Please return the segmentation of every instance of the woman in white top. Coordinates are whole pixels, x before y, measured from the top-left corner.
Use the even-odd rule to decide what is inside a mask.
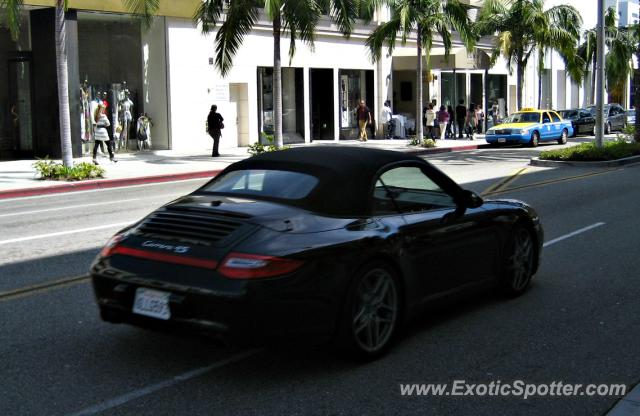
[[[93,151],[93,163],[98,165],[97,158],[97,149],[101,142],[105,142],[112,162],[117,162],[117,161],[113,152],[112,145],[107,128],[110,124],[109,120],[105,113],[106,107],[100,103],[96,109],[93,121],[95,126],[94,139],[95,141]]]
[[[436,115],[433,109],[433,105],[431,102],[424,114],[426,131],[426,136],[429,138],[433,138],[434,123]]]

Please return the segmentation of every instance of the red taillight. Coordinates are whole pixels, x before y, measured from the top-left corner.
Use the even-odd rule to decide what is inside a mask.
[[[228,278],[241,279],[247,279],[273,277],[290,273],[298,269],[304,263],[301,261],[281,258],[277,257],[238,253],[230,253],[221,263],[217,271]]]
[[[108,241],[101,251],[100,254],[101,257],[107,257],[113,254],[113,252],[119,242],[123,239],[123,235],[121,234],[117,234],[108,240]]]

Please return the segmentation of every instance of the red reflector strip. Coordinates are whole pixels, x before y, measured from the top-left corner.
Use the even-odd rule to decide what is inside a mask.
[[[214,260],[209,260],[187,257],[143,250],[128,247],[118,246],[111,250],[111,254],[119,254],[134,257],[142,258],[150,260],[154,260],[162,262],[185,265],[210,269],[217,269],[218,262]]]

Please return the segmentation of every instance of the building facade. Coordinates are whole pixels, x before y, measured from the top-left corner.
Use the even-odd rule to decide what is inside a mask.
[[[98,103],[106,104],[112,124],[110,134],[122,140],[129,138],[128,149],[135,149],[137,120],[144,114],[151,119],[151,149],[187,153],[204,152],[212,146],[205,129],[205,120],[211,104],[215,104],[225,119],[221,149],[257,143],[273,131],[273,46],[272,29],[264,14],[246,37],[233,62],[233,67],[226,77],[222,78],[214,65],[214,34],[203,35],[191,20],[199,0],[161,1],[158,16],[147,32],[125,11],[121,0],[69,0],[66,18],[69,89],[74,157],[86,155],[92,142],[92,117]],[[328,17],[321,19],[314,48],[300,43],[292,60],[288,59],[289,38],[282,38],[283,128],[285,143],[353,139],[358,131],[354,110],[360,100],[364,98],[376,120],[386,99],[393,103],[393,111],[408,120],[404,134],[412,133],[411,120],[416,120],[415,73],[415,38],[374,64],[364,43],[369,33],[389,16],[383,10],[369,23],[358,21],[349,39],[345,39]],[[60,157],[54,29],[55,0],[28,0],[24,2],[20,38],[15,42],[11,40],[8,29],[0,26],[0,82],[9,82],[0,91],[0,158],[41,157]],[[442,45],[434,45],[423,82],[423,103],[454,104],[460,101],[490,106],[495,102],[510,112],[515,104],[515,81],[502,61],[488,69],[491,44],[487,40],[470,54],[457,41],[449,58],[445,60]],[[471,6],[480,7],[482,0],[465,0]]]

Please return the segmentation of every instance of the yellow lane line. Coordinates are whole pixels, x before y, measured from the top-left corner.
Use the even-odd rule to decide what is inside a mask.
[[[610,169],[598,172],[594,172],[578,175],[567,177],[558,178],[524,185],[513,187],[506,189],[503,187],[498,190],[495,190],[488,193],[490,195],[494,195],[511,191],[524,189],[543,186],[556,183],[563,182],[591,177],[605,174],[617,171],[623,170],[623,168],[617,168],[613,169]]]
[[[58,289],[75,285],[89,281],[89,276],[85,275],[80,276],[75,276],[44,283],[32,285],[10,291],[0,292],[0,302],[10,300],[12,300],[24,297],[47,292]]]
[[[492,194],[498,192],[503,189],[514,181],[529,168],[525,167],[515,171],[506,177],[498,181],[487,188],[481,192],[481,196]]]

